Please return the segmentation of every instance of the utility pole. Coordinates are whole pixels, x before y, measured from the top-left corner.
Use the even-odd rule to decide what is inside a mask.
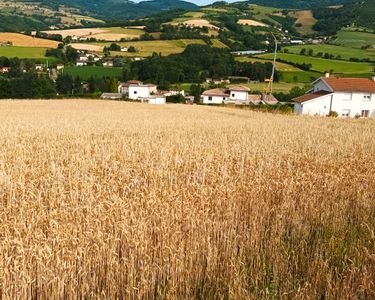
[[[272,96],[273,90],[273,84],[275,71],[276,65],[276,61],[278,46],[278,42],[274,34],[272,33],[271,33],[274,39],[275,47],[274,57],[273,61],[273,65],[271,78],[270,85],[270,93]]]

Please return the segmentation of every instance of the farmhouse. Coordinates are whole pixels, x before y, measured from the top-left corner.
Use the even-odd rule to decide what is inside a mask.
[[[371,79],[361,78],[343,78],[331,77],[328,73],[326,76],[318,79],[312,83],[312,88],[309,93],[300,97],[293,99],[295,104],[294,109],[295,113],[311,115],[326,116],[335,111],[340,117],[375,117],[375,76]]]
[[[230,103],[237,104],[248,104],[249,99],[249,95],[250,89],[244,86],[233,86],[227,89],[218,88],[205,91],[202,95],[202,102],[206,104],[220,104],[224,103],[226,104]]]
[[[136,80],[131,80],[124,83],[120,83],[118,87],[118,92],[129,97],[131,99],[135,100],[139,100],[142,98],[148,98],[152,95],[157,93],[157,86],[153,84],[144,84],[140,81]]]

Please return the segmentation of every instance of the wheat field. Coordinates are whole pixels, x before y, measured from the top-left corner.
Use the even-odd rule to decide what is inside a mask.
[[[132,103],[91,100],[56,100],[52,101],[0,101],[0,299],[354,299],[374,299],[375,293],[375,121],[303,117],[263,113],[227,108],[177,105],[157,106]]]

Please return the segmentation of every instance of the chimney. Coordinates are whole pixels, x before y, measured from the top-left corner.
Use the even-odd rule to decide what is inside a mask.
[[[324,78],[329,78],[330,77],[330,73],[328,72],[326,72],[324,76],[326,77]]]

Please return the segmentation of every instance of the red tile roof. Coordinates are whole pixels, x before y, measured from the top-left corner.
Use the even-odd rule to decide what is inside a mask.
[[[324,90],[313,93],[310,93],[293,99],[294,102],[297,103],[302,103],[318,98],[326,95],[331,94],[331,92],[323,91]]]
[[[202,95],[207,96],[216,96],[229,97],[229,93],[227,89],[217,88],[215,89],[213,89],[205,91]]]
[[[321,80],[322,80],[330,86],[334,92],[362,92],[375,93],[375,81],[372,80],[367,78],[341,78],[331,77],[325,78],[327,77],[322,77]]]

